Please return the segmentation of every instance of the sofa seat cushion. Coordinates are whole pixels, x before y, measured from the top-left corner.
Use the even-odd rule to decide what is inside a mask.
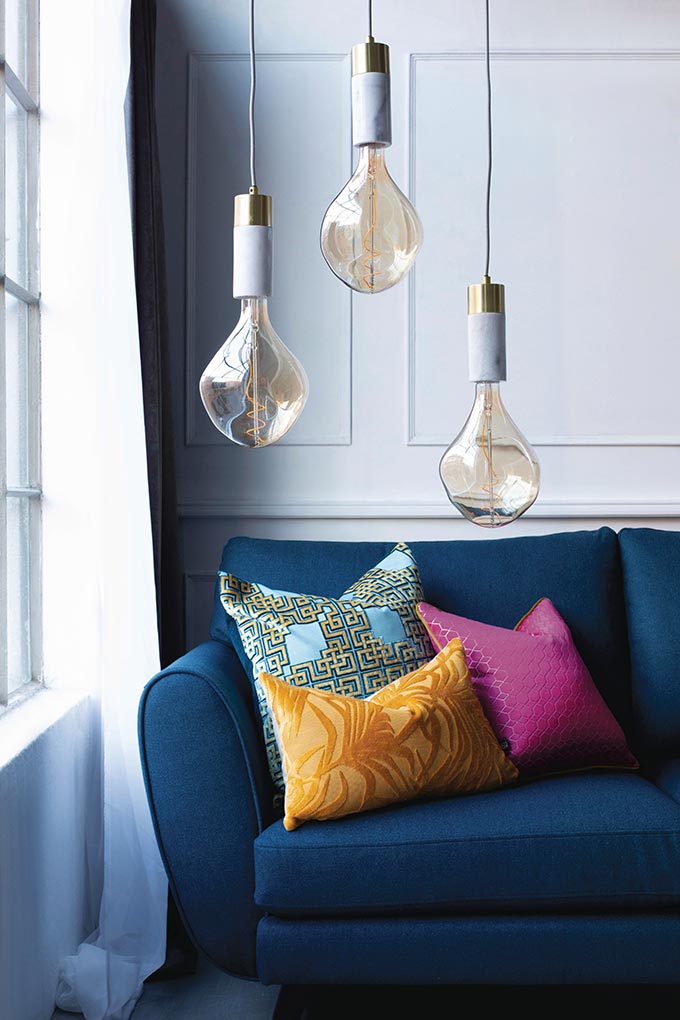
[[[488,793],[437,801],[419,802],[328,822],[310,822],[294,832],[285,831],[281,822],[274,823],[255,840],[256,902],[263,910],[280,917],[401,914],[498,910],[509,911],[568,907],[572,909],[638,909],[643,907],[680,906],[680,805],[640,775],[603,772],[554,777]]]

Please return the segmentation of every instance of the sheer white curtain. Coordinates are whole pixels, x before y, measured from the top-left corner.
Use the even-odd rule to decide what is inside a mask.
[[[97,927],[62,965],[56,1003],[64,1009],[83,1012],[87,1020],[128,1020],[145,977],[164,962],[167,884],[154,838],[142,780],[137,742],[136,715],[141,689],[158,667],[154,580],[145,454],[143,411],[125,139],[124,101],[129,71],[129,0],[41,0],[41,33],[43,268],[43,342],[46,569],[60,578],[58,588],[46,577],[46,664],[54,683],[89,687],[95,709],[93,746],[100,749],[101,778],[89,803],[91,836],[88,857],[94,893],[101,892]]]

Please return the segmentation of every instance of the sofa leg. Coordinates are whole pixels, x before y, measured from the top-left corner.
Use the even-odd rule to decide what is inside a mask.
[[[307,990],[300,986],[282,986],[272,1016],[272,1020],[307,1020],[309,1013],[307,1006]]]

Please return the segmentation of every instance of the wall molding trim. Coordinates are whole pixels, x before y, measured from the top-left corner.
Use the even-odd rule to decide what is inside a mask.
[[[554,49],[540,48],[525,48],[491,49],[491,59],[510,60],[669,60],[680,60],[680,48],[653,48],[631,49],[621,48],[599,49],[582,48]],[[458,50],[415,52],[411,53],[410,58],[411,65],[418,61],[457,60],[476,60],[481,61],[485,59],[485,50]]]
[[[676,435],[604,434],[576,434],[574,435],[540,435],[528,438],[532,446],[537,447],[624,447],[628,448],[661,447],[673,447],[680,446],[680,434]],[[419,434],[415,437],[409,437],[408,446],[437,446],[445,449],[455,438],[457,432],[453,431],[447,438],[436,434]]]
[[[680,61],[680,49],[558,49],[531,48],[527,49],[491,49],[492,60],[518,61]],[[409,274],[407,304],[408,330],[407,399],[407,446],[434,446],[447,447],[456,436],[455,430],[449,435],[419,433],[416,423],[416,276],[418,269],[417,262]],[[408,198],[416,206],[416,72],[418,63],[441,61],[483,61],[486,53],[481,50],[451,50],[438,52],[415,52],[410,54],[408,81]],[[554,435],[529,436],[531,444],[536,447],[680,447],[680,434],[664,435],[644,434],[622,435],[592,434]]]
[[[302,501],[204,501],[180,502],[178,509],[181,519],[237,518],[242,519],[348,519],[352,520],[371,519],[402,519],[406,520],[447,519],[464,523],[464,518],[446,501],[394,501],[390,502]],[[536,519],[567,518],[680,518],[680,501],[660,499],[647,501],[581,499],[560,501],[539,500],[524,516]]]
[[[210,439],[201,438],[197,424],[199,411],[204,414],[198,392],[198,381],[195,376],[197,356],[196,343],[196,232],[197,214],[196,205],[198,76],[201,66],[206,64],[228,62],[244,63],[250,60],[248,53],[189,52],[188,57],[186,120],[187,151],[186,162],[186,224],[185,269],[184,430],[184,447],[210,447],[222,445],[224,441],[213,427]],[[282,441],[279,445],[285,447],[352,446],[353,320],[352,292],[348,290],[345,299],[348,303],[347,318],[349,325],[348,345],[349,377],[349,406],[347,416],[347,427],[336,435],[298,441],[293,437]],[[329,52],[300,53],[287,52],[283,53],[257,53],[257,62],[344,62],[349,60],[349,53]],[[227,279],[225,286],[230,292],[232,283]]]

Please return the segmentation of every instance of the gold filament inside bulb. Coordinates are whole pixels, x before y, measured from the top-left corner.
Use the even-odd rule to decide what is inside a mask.
[[[363,248],[365,253],[363,264],[366,271],[361,277],[362,281],[369,290],[375,289],[376,277],[382,275],[382,271],[376,267],[376,261],[381,258],[382,252],[377,249],[375,243],[375,230],[377,222],[377,198],[375,180],[376,175],[375,152],[369,148],[369,158],[368,169],[370,213],[371,223],[363,239]]]

